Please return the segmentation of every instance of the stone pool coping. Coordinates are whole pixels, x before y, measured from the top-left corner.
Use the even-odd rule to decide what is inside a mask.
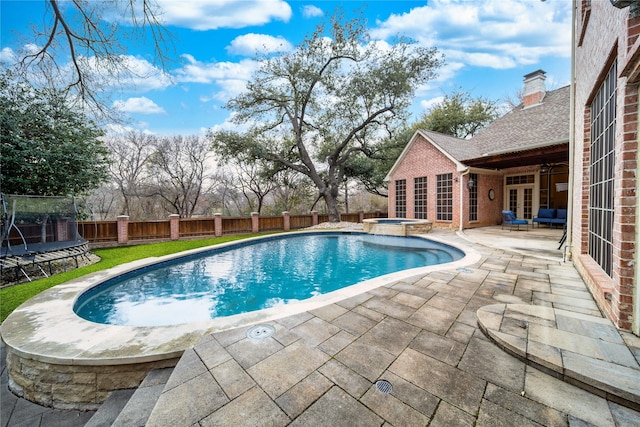
[[[406,270],[377,277],[339,290],[287,305],[210,320],[176,325],[147,327],[107,325],[90,322],[74,314],[73,307],[79,295],[106,280],[128,272],[160,262],[219,248],[272,238],[271,234],[182,252],[161,257],[153,257],[125,264],[85,276],[54,287],[30,299],[15,310],[1,325],[0,334],[6,345],[9,365],[13,359],[13,366],[8,366],[14,379],[11,388],[29,398],[52,406],[51,396],[35,398],[29,393],[23,392],[26,386],[19,381],[36,381],[24,378],[15,371],[24,360],[36,361],[40,364],[36,370],[46,370],[44,364],[84,367],[109,367],[115,372],[114,368],[119,365],[147,364],[151,362],[176,361],[186,349],[191,348],[205,334],[277,319],[318,308],[402,279],[439,270],[460,268],[479,261],[480,254],[470,247],[454,246],[466,253],[463,258],[454,262]],[[421,236],[431,240],[453,246],[443,240],[429,236]],[[286,234],[317,233],[326,231],[311,230]],[[114,383],[113,389],[124,387]]]

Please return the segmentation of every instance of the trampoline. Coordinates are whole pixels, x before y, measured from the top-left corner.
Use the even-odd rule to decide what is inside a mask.
[[[69,197],[35,196],[0,194],[2,209],[0,257],[0,273],[3,283],[6,271],[15,271],[15,281],[20,281],[21,276],[32,282],[29,270],[47,277],[53,272],[53,262],[62,261],[65,272],[68,260],[73,260],[78,268],[78,258],[86,255],[88,251],[88,243],[78,232],[77,218],[78,214],[75,198]],[[44,268],[48,268],[49,274]]]

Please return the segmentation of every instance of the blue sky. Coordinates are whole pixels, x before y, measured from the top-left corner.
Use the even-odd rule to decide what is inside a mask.
[[[150,47],[122,40],[128,48],[128,62],[148,77],[124,79],[121,85],[108,87],[109,103],[130,118],[128,127],[161,135],[202,134],[209,128],[230,127],[229,119],[231,112],[222,108],[227,100],[243,91],[257,65],[253,58],[257,48],[276,53],[293,49],[325,16],[341,6],[349,17],[356,11],[363,11],[373,39],[390,41],[398,34],[410,37],[421,45],[438,48],[445,56],[446,65],[438,70],[438,78],[417,90],[412,109],[415,119],[427,111],[429,107],[457,89],[468,91],[473,96],[499,101],[514,96],[521,89],[524,75],[539,69],[547,71],[547,87],[552,89],[569,84],[570,72],[571,0],[444,0],[416,1],[364,1],[202,0],[196,1],[158,0],[166,27],[173,35],[175,52],[171,54],[173,61],[162,71],[150,62]],[[14,55],[28,43],[44,43],[33,38],[31,27],[42,27],[45,15],[45,0],[0,1],[0,60],[11,62]],[[62,57],[57,60],[64,63],[68,58]]]

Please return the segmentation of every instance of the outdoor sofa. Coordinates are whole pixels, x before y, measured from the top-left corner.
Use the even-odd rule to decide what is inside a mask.
[[[532,219],[533,224],[538,224],[538,228],[542,224],[546,224],[551,227],[555,225],[559,225],[564,226],[567,221],[567,209],[562,209],[540,208],[537,216]]]

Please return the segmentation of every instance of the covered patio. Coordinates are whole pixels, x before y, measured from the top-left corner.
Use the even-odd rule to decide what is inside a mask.
[[[565,258],[565,250],[564,245],[560,248],[560,241],[564,232],[562,228],[542,227],[535,227],[529,226],[527,231],[525,229],[509,231],[508,227],[503,230],[501,226],[490,226],[463,230],[463,234],[467,240],[476,244],[492,246],[498,246],[502,249],[518,253],[524,255],[529,255],[552,261],[562,262]]]

